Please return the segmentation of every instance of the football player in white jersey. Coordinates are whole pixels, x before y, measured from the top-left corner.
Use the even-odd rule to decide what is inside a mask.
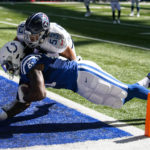
[[[139,4],[140,0],[131,0],[131,11],[130,15],[131,17],[134,16],[134,9],[136,3],[137,13],[137,17],[140,17],[140,8]]]
[[[140,99],[147,100],[148,93],[150,92],[146,87],[149,87],[150,79],[147,77],[137,83],[133,84],[127,84],[123,83],[102,69],[94,62],[85,60],[81,61],[75,61],[63,60],[58,58],[54,58],[48,57],[44,54],[31,54],[24,57],[23,51],[24,49],[20,42],[16,41],[11,41],[13,42],[9,42],[2,47],[0,51],[0,62],[5,71],[7,71],[14,75],[20,72],[20,80],[17,95],[15,100],[9,104],[3,106],[0,110],[0,121],[4,120],[17,114],[29,107],[32,102],[36,101],[40,101],[46,97],[46,87],[51,87],[60,89],[62,88],[71,90],[79,94],[88,100],[96,104],[106,105],[115,108],[120,108],[128,101],[135,97]]]
[[[113,20],[113,24],[117,24],[116,23],[120,24],[120,21],[121,9],[120,5],[119,0],[111,0],[112,16]],[[118,14],[117,19],[116,21],[116,17],[115,12],[117,8]]]
[[[28,17],[28,19],[24,22],[20,23],[17,30],[17,37],[14,39],[23,43],[27,47],[25,51],[28,54],[32,53],[34,51],[35,53],[42,52],[47,53],[47,55],[51,57],[55,57],[62,56],[70,60],[76,60],[76,54],[74,44],[70,35],[65,29],[56,23],[50,23],[48,16],[44,13],[40,12],[36,13],[35,13]]]

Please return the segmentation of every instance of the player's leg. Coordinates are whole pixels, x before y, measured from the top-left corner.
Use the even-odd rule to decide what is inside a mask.
[[[115,9],[115,3],[113,2],[111,2],[112,15],[113,23],[114,24],[118,23],[116,22]]]
[[[135,0],[131,0],[131,11],[130,16],[134,16],[134,6]]]
[[[116,108],[120,108],[123,104],[135,97],[140,99],[147,100],[148,93],[150,92],[150,90],[149,90],[146,88],[137,83],[130,85],[125,84],[115,78],[114,77],[103,70],[96,64],[90,61],[82,61],[78,62],[78,78],[77,82],[78,86],[78,91],[76,92],[90,101],[94,103],[99,104],[105,105]]]
[[[138,83],[134,83],[136,84],[128,85],[128,96],[124,99],[123,103],[125,104],[125,103],[133,98],[137,98],[145,100],[147,100],[148,93],[150,93],[150,90],[149,90],[146,88],[142,86],[141,87]]]
[[[136,0],[136,4],[137,12],[137,17],[140,17],[140,11],[139,0]]]
[[[86,12],[85,17],[89,17],[91,15],[90,6],[89,8],[90,0],[84,0],[84,4],[86,8]]]
[[[120,23],[121,10],[120,4],[118,1],[116,5],[118,6],[116,6],[118,11],[118,20],[117,21],[119,25]]]
[[[96,64],[90,61],[80,61],[78,67],[78,78],[77,82],[78,86],[78,90],[77,93],[84,97],[88,100],[96,104],[106,105],[112,107],[116,108],[120,108],[123,104],[124,97],[125,99],[127,95],[128,86],[115,78],[114,77],[103,70]]]

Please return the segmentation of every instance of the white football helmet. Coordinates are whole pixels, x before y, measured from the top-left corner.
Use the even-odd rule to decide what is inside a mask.
[[[24,51],[24,46],[18,41],[13,41],[6,43],[0,50],[0,63],[4,71],[8,73],[12,76],[17,75],[19,74],[21,61],[25,55],[23,51]]]

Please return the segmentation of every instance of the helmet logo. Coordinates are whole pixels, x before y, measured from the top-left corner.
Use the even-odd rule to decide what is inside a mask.
[[[10,53],[15,53],[17,50],[17,45],[14,43],[12,43],[10,44],[16,48],[14,49],[13,50],[8,47],[9,46],[6,47],[7,49]]]
[[[43,17],[43,22],[42,20],[43,24],[42,22],[44,28],[47,28],[49,26],[49,22],[48,18],[44,13],[42,19]]]

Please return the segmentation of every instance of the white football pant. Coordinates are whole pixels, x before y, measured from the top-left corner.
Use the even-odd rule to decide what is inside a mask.
[[[78,89],[77,93],[93,103],[98,104],[104,105],[116,108],[120,108],[123,104],[123,99],[127,97],[127,93],[128,87],[127,85],[121,82],[115,78],[111,75],[104,71],[95,63],[90,61],[83,60],[78,62],[78,74],[77,85]]]
[[[115,9],[119,10],[120,12],[121,8],[119,2],[111,2],[111,5],[112,11],[115,11]]]
[[[136,7],[139,7],[139,1],[141,0],[131,0],[132,5],[133,7],[136,2]]]

